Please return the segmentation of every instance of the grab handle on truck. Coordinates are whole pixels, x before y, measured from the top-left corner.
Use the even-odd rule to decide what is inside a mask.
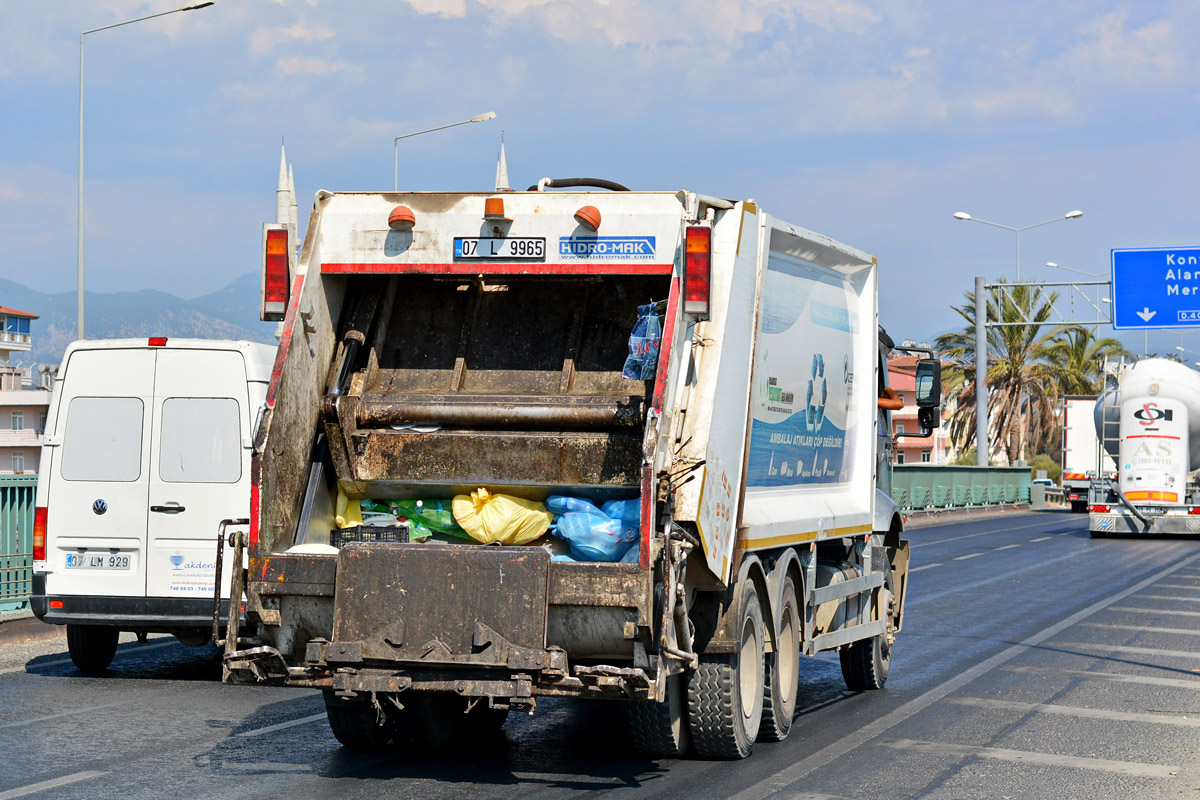
[[[212,641],[218,648],[226,642],[220,638],[221,579],[227,527],[233,525],[248,525],[250,520],[246,518],[231,518],[222,520],[219,525],[215,566]],[[240,600],[242,592],[242,583],[241,553],[244,548],[244,537],[240,530],[229,535],[229,545],[235,548],[234,580],[231,581],[230,606],[227,635],[232,634],[232,638],[236,646],[238,624],[240,620]],[[232,587],[237,587],[236,596]]]

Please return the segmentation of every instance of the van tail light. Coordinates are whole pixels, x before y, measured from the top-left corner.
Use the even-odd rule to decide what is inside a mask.
[[[711,228],[706,226],[688,226],[685,233],[684,303],[683,312],[706,320],[710,312],[711,254]]]
[[[1093,513],[1110,513],[1111,509],[1108,505],[1099,504],[1091,506],[1090,511]]]
[[[149,337],[147,341],[149,347],[162,347],[166,346],[169,337]]]
[[[46,561],[46,555],[47,507],[35,507],[33,539],[33,557],[34,561]]]
[[[260,317],[264,321],[283,321],[286,312],[289,287],[289,233],[286,227],[276,224],[266,224],[264,228],[263,256]]]

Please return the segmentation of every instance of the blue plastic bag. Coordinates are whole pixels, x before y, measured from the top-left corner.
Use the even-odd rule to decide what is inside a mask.
[[[604,514],[612,519],[621,521],[623,532],[633,540],[637,539],[640,533],[641,521],[641,497],[624,500],[611,500],[602,504],[601,509]]]
[[[572,512],[604,515],[603,511],[585,499],[576,497],[555,495],[546,498],[545,505],[548,510],[557,515],[561,515]]]
[[[629,349],[630,353],[625,362],[622,374],[624,378],[636,380],[654,380],[657,368],[660,344],[662,333],[660,320],[655,310],[655,303],[638,306],[638,316],[629,339]]]
[[[602,513],[597,514],[578,512],[569,512],[559,517],[552,529],[553,533],[568,543],[572,552],[581,560],[596,562],[611,562],[620,560],[630,548],[636,536],[630,537],[625,533],[621,520],[610,518]]]

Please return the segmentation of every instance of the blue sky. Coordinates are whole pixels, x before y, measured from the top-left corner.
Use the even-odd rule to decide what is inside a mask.
[[[1081,209],[1085,216],[1023,233],[1021,278],[1071,279],[1045,261],[1106,274],[1111,248],[1200,245],[1196,221],[1200,4],[1165,0],[966,4],[947,0],[730,0],[714,3],[601,0],[362,0],[355,2],[218,0],[215,6],[89,35],[85,44],[87,284],[90,291],[154,288],[193,298],[259,267],[260,224],[272,218],[281,136],[294,163],[302,224],[316,189],[390,189],[393,136],[495,110],[499,118],[400,142],[401,187],[419,189],[490,189],[502,129],[513,186],[523,187],[543,176],[596,175],[644,189],[687,189],[734,198],[753,198],[774,215],[862,248],[880,257],[882,322],[896,338],[928,339],[961,324],[951,309],[978,276],[1013,277],[1015,237],[1006,231],[952,219],[955,210],[1017,228]],[[74,289],[79,31],[178,6],[171,1],[0,3],[0,275],[51,293]],[[1150,333],[1150,350],[1173,351],[1178,333]],[[1181,338],[1200,360],[1200,331]],[[1142,333],[1124,337],[1141,351]]]

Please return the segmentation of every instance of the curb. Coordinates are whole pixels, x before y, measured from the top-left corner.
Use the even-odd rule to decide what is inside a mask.
[[[1057,513],[1068,509],[1048,509],[1036,510],[1026,503],[984,507],[936,510],[915,512],[905,515],[905,531],[960,521],[967,521],[1004,515],[1026,514]]]
[[[57,638],[65,638],[65,630],[63,626],[46,624],[32,615],[32,611],[24,610],[0,617],[0,645],[15,643],[41,641]]]

